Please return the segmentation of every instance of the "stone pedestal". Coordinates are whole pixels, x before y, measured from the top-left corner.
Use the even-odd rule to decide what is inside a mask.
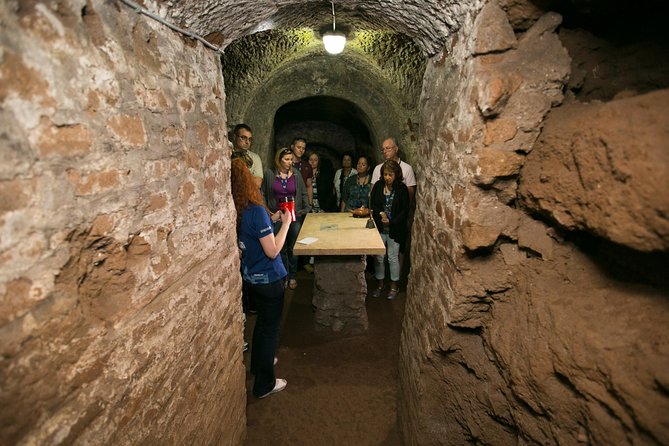
[[[367,287],[365,278],[366,260],[364,255],[357,255],[353,256],[325,256],[315,257],[313,303],[316,308],[315,317],[316,329],[345,334],[357,334],[368,330],[368,320],[366,310],[366,304]]]

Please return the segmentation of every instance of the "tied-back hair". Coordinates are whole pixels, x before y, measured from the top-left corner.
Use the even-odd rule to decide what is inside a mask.
[[[241,221],[242,212],[250,205],[253,204],[259,205],[266,209],[269,215],[269,211],[266,206],[260,191],[256,184],[252,175],[245,163],[241,158],[236,158],[231,161],[231,187],[232,195],[237,215],[237,228]]]
[[[274,161],[275,167],[274,169],[275,173],[278,173],[280,164],[280,160],[284,155],[285,154],[294,154],[293,150],[290,148],[285,147],[281,148],[275,153],[275,157]]]
[[[403,181],[403,176],[400,164],[393,160],[386,160],[383,164],[381,168],[381,180],[385,171],[389,171],[395,174],[395,178],[392,186],[395,190]]]

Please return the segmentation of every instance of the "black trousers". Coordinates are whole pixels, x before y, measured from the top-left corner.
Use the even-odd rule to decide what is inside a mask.
[[[256,374],[253,388],[253,395],[259,397],[271,391],[275,386],[274,361],[278,342],[284,299],[284,280],[282,279],[266,285],[259,285],[247,284],[251,299],[257,312],[255,328],[253,334],[251,357],[251,373]]]

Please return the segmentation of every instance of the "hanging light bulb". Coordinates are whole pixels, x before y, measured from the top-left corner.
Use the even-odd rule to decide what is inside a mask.
[[[340,54],[344,49],[346,42],[346,36],[342,33],[335,31],[327,31],[323,36],[323,43],[326,51],[331,54]]]
[[[333,26],[332,31],[328,31],[324,33],[322,38],[325,50],[331,54],[340,54],[343,50],[345,46],[346,42],[346,38],[345,34],[336,30],[336,21],[334,5],[334,1],[332,1],[332,6]]]

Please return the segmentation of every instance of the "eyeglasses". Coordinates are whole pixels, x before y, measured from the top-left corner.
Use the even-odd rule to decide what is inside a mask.
[[[282,156],[286,154],[293,154],[293,153],[292,149],[288,148],[286,148],[280,151],[280,156]]]
[[[243,136],[237,135],[237,138],[244,142],[253,142],[253,138],[248,136]]]

